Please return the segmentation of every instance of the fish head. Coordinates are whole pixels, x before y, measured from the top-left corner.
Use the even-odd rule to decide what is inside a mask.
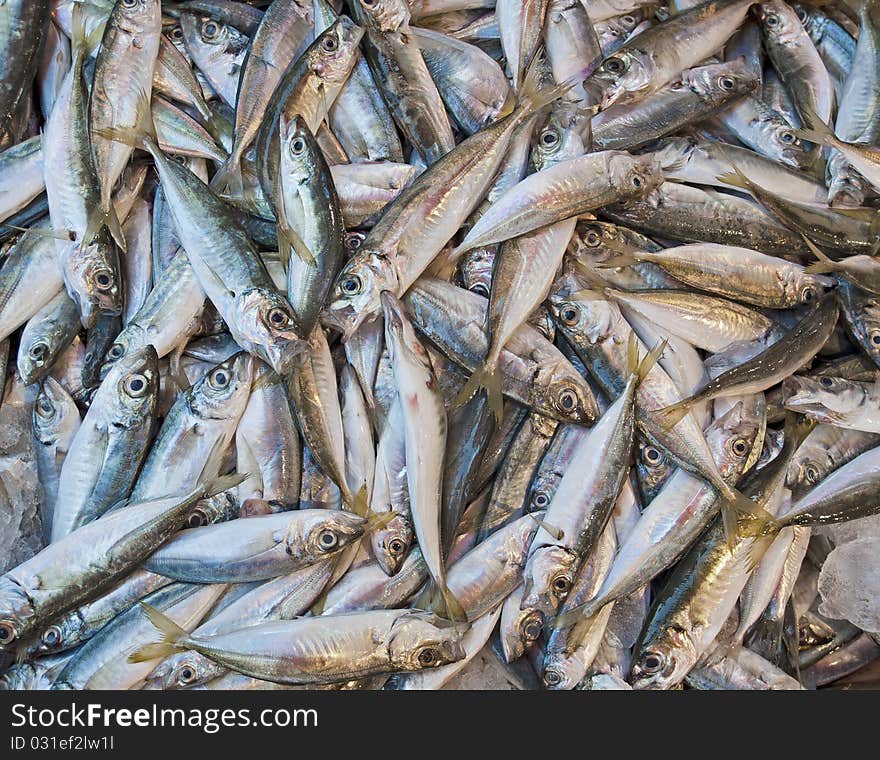
[[[409,518],[403,514],[397,512],[385,526],[373,531],[370,536],[371,546],[375,559],[383,571],[389,576],[395,575],[399,570],[408,553],[414,537],[413,527]]]
[[[102,408],[107,409],[114,425],[130,428],[152,418],[158,397],[160,377],[157,354],[154,347],[148,344],[126,356],[116,363],[96,392],[92,402],[92,408]]]
[[[538,640],[544,628],[545,619],[540,611],[532,609],[524,609],[515,610],[510,618],[505,619],[506,608],[502,613],[502,624],[500,630],[500,637],[505,658],[507,662],[512,662],[524,655],[527,650]]]
[[[617,189],[622,199],[629,200],[646,196],[661,186],[664,180],[661,164],[650,154],[632,156],[625,152],[610,152],[608,160],[609,179],[613,187]]]
[[[188,395],[190,409],[201,419],[222,420],[240,416],[250,394],[254,373],[254,358],[246,352],[239,352],[213,368],[193,386]]]
[[[346,263],[336,280],[330,298],[330,303],[322,314],[322,321],[328,326],[342,333],[344,339],[349,338],[360,326],[363,322],[376,316],[382,311],[380,293],[386,289],[396,293],[397,282],[391,262],[379,251],[369,248],[366,241],[360,251]]]
[[[218,58],[222,57],[235,58],[246,50],[249,44],[249,39],[231,25],[223,23],[212,18],[189,14],[180,14],[180,24],[186,49],[196,55],[200,54]]]
[[[40,389],[35,400],[33,414],[33,426],[36,439],[44,445],[54,445],[63,433],[71,430],[79,418],[78,412],[72,399],[64,388],[52,376],[47,376],[40,385]]]
[[[19,348],[17,360],[17,368],[22,381],[26,385],[31,385],[39,381],[42,375],[46,373],[57,357],[58,341],[54,334],[45,333],[35,337],[27,345],[23,339]]]
[[[301,552],[302,558],[312,563],[333,555],[352,544],[363,536],[367,526],[367,519],[353,513],[341,510],[316,508],[308,510],[299,510],[300,529],[291,533],[288,542],[288,551]],[[309,515],[302,515],[307,511]]]
[[[615,326],[622,317],[616,304],[602,296],[584,295],[584,291],[589,289],[588,285],[573,275],[564,275],[553,284],[549,298],[550,310],[560,328],[575,346],[592,345],[603,342],[612,336]]]
[[[688,70],[682,73],[682,83],[703,99],[709,102],[720,104],[734,97],[744,95],[755,90],[759,84],[757,73],[749,68],[744,59],[740,58],[733,61],[703,66]]]
[[[132,350],[148,343],[145,331],[141,326],[132,322],[117,336],[114,342],[107,350],[103,357],[91,355],[91,351],[86,353],[85,364],[90,367],[94,364],[100,365],[99,377],[102,382],[112,367]]]
[[[520,609],[532,609],[541,613],[545,619],[555,615],[573,587],[579,563],[577,554],[568,548],[558,545],[553,544],[540,546],[532,551],[526,563],[524,571],[524,591]]]
[[[785,270],[783,277],[783,288],[787,297],[799,303],[812,305],[819,301],[823,294],[836,284],[834,278],[828,276],[809,273],[794,268]]]
[[[46,691],[60,688],[52,674],[51,664],[39,660],[32,663],[18,663],[11,666],[0,678],[0,690],[35,690]]]
[[[0,652],[13,650],[33,630],[35,621],[33,606],[27,594],[17,583],[7,578],[0,578]]]
[[[401,670],[414,671],[439,667],[461,660],[466,656],[462,641],[462,626],[454,624],[432,613],[418,612],[408,612],[395,618],[389,635],[388,648],[392,664]]]
[[[291,369],[295,357],[303,351],[307,345],[300,334],[297,316],[289,302],[274,288],[256,287],[240,293],[235,304],[236,316],[233,335],[241,347],[262,358],[282,377]]]
[[[630,103],[649,93],[655,69],[654,61],[649,51],[643,51],[633,47],[625,47],[607,58],[585,82],[585,87],[590,91],[596,91],[600,96],[600,106],[603,110],[616,103]]]
[[[824,474],[830,472],[834,465],[833,460],[825,449],[818,450],[814,447],[801,446],[793,457],[787,473],[786,485],[792,492],[793,498],[798,498],[822,480]]]
[[[577,658],[564,656],[561,652],[552,652],[545,655],[541,677],[545,688],[550,690],[567,691],[572,690],[577,686],[584,674],[578,671],[583,669],[578,667]]]
[[[873,297],[865,298],[859,295],[850,306],[848,294],[855,294],[857,290],[845,282],[841,285],[843,308],[847,316],[847,325],[854,335],[860,346],[868,355],[875,365],[880,366],[880,301]]]
[[[44,628],[39,634],[27,647],[28,654],[36,656],[48,655],[74,646],[79,640],[84,627],[84,620],[74,611],[57,619],[50,625]]]
[[[217,675],[216,665],[206,657],[194,651],[189,650],[173,654],[160,662],[145,679],[144,690],[171,690],[186,689],[203,684]]]
[[[282,113],[280,120],[280,137],[282,149],[281,154],[282,167],[281,172],[284,180],[290,180],[293,185],[298,185],[308,181],[316,175],[317,169],[314,158],[314,140],[304,118],[298,115],[292,120]]]
[[[316,39],[305,53],[308,59],[309,69],[325,82],[341,85],[348,77],[359,55],[358,46],[363,36],[364,30],[345,15],[341,16]]]
[[[637,647],[637,654],[634,660],[630,677],[630,682],[634,689],[664,690],[677,686],[698,661],[696,651],[687,632],[678,627],[670,626],[660,631],[654,636]]]
[[[158,35],[161,29],[161,2],[157,0],[118,0],[115,5],[109,23],[122,29],[130,34],[134,35],[152,32]]]
[[[803,23],[797,12],[789,5],[781,0],[771,0],[758,4],[758,16],[765,39],[773,44],[782,45],[794,45],[803,32]]]
[[[639,441],[636,461],[637,473],[640,486],[648,499],[648,494],[655,494],[675,466],[668,459],[667,455],[662,449],[647,441]]]
[[[765,141],[774,147],[774,151],[781,161],[797,169],[809,169],[815,159],[815,155],[809,144],[802,140],[787,122],[780,118],[767,118],[755,125]]]
[[[587,382],[568,361],[563,358],[558,361],[542,364],[534,378],[529,390],[531,396],[530,405],[534,408],[544,410],[555,419],[581,424],[592,424],[600,415],[597,401]]]
[[[73,296],[80,307],[84,327],[88,328],[92,326],[100,313],[113,314],[120,314],[123,306],[123,289],[119,277],[118,254],[107,230],[103,228],[101,232],[91,241],[84,240],[75,253],[64,258],[65,281],[73,288]]]
[[[354,0],[351,4],[355,17],[372,31],[382,34],[396,32],[409,25],[411,15],[408,3],[404,0]]]
[[[763,405],[758,411],[752,406],[747,407],[745,402],[738,402],[725,415],[713,422],[706,432],[706,439],[724,477],[737,476],[749,469],[757,460],[762,449],[766,410]]]
[[[824,375],[814,379],[804,376],[792,375],[783,381],[782,390],[785,409],[805,414],[817,421],[830,424],[839,424],[851,415],[858,414],[859,410],[865,403],[864,385],[841,378],[837,378]]]
[[[531,155],[532,162],[538,171],[561,161],[572,159],[584,154],[585,148],[582,140],[577,107],[566,101],[557,101],[550,113],[546,125],[537,133]]]

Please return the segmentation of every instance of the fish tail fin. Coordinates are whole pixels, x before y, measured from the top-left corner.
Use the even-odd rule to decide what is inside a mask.
[[[751,191],[755,185],[749,178],[745,176],[738,166],[731,162],[731,167],[732,171],[719,175],[715,178],[724,184],[747,191]]]
[[[370,511],[366,484],[359,489],[357,493],[352,496],[350,507],[352,512],[362,517],[367,517]]]
[[[543,82],[544,74],[546,67],[543,52],[539,51],[534,57],[527,70],[524,78],[518,108],[521,121],[536,113],[561,97],[577,84],[576,80],[568,81],[548,87]]]
[[[752,627],[747,636],[747,643],[749,648],[773,664],[777,664],[783,648],[783,619],[763,615]]]
[[[105,28],[99,24],[90,32],[87,30],[85,13],[80,3],[75,3],[72,10],[71,25],[71,47],[74,66],[82,66],[87,58],[100,46]]]
[[[232,473],[230,474],[218,477],[206,483],[202,488],[204,494],[204,498],[209,498],[236,487],[242,483],[250,477],[250,473]]]
[[[693,400],[689,397],[666,407],[657,410],[650,413],[659,424],[666,430],[671,430],[689,413]]]
[[[637,376],[637,382],[642,382],[647,376],[662,356],[668,344],[668,340],[664,339],[656,344],[637,365],[633,373]],[[632,333],[633,338],[636,334]]]
[[[443,616],[456,623],[468,623],[467,613],[457,598],[445,584],[438,586],[439,592],[442,602],[442,607],[445,614]]]
[[[217,191],[221,191],[228,190],[240,195],[243,190],[243,181],[241,169],[241,163],[243,155],[243,147],[241,147],[237,141],[234,146],[232,152],[227,159],[218,169],[211,181],[211,187]]]
[[[160,641],[145,645],[130,654],[128,660],[132,663],[143,662],[167,656],[185,648],[178,643],[188,636],[188,632],[158,610],[146,603],[142,602],[141,607],[153,626],[160,634]]]
[[[804,271],[813,274],[822,274],[834,271],[839,268],[836,262],[833,261],[812,242],[806,235],[802,235],[803,239],[813,255],[817,258],[816,262],[807,266]]]
[[[497,422],[501,422],[503,415],[503,399],[500,374],[497,368],[497,363],[492,364],[488,362],[481,367],[475,370],[457,395],[452,405],[453,409],[463,406],[481,390],[486,392],[488,405],[492,412]]]
[[[138,95],[138,120],[134,126],[119,126],[96,130],[96,134],[103,138],[144,150],[155,156],[161,152],[159,146],[150,104],[150,93],[142,89]]]
[[[738,536],[748,538],[759,538],[765,536],[774,536],[778,533],[782,526],[780,522],[776,517],[749,500],[752,504],[749,512],[740,509],[735,530]]]
[[[833,130],[810,106],[804,104],[799,107],[803,123],[812,125],[809,127],[804,126],[793,131],[797,136],[809,142],[820,145],[833,146],[840,142]]]

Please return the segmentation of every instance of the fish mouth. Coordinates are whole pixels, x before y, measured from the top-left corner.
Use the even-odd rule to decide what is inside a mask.
[[[331,306],[320,313],[320,321],[327,327],[341,334],[343,341],[349,340],[359,327],[362,320],[359,319],[357,311],[351,305],[346,305],[339,307]]]
[[[811,407],[815,403],[815,399],[808,385],[796,376],[790,376],[783,381],[782,388],[783,403],[785,407],[797,411],[805,410]]]

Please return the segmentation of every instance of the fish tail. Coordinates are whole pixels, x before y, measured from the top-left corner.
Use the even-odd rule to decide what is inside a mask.
[[[821,145],[834,146],[840,142],[836,136],[832,128],[820,118],[810,106],[803,104],[799,108],[803,122],[811,125],[792,130],[797,136],[809,142]]]
[[[232,152],[222,166],[220,166],[211,181],[211,187],[217,191],[225,190],[229,190],[240,194],[243,189],[243,182],[241,168],[241,162],[243,154],[243,148],[236,142]]]
[[[366,484],[359,489],[357,493],[352,496],[350,506],[352,512],[362,517],[367,517],[370,511]]]
[[[772,663],[777,664],[783,649],[783,620],[763,615],[752,627],[748,637],[748,647]]]
[[[186,648],[177,643],[187,637],[188,633],[169,618],[149,604],[142,602],[141,607],[151,623],[161,635],[160,641],[142,646],[129,655],[128,660],[132,663],[137,663],[165,657]]]
[[[117,245],[124,253],[127,249],[125,237],[115,210],[108,200],[108,206],[92,210],[88,215],[86,227],[82,241],[82,245],[87,245],[96,239],[102,229],[106,228]]]
[[[81,67],[85,61],[100,45],[103,37],[104,29],[99,23],[90,33],[87,31],[85,14],[81,3],[75,3],[72,10],[71,25],[71,46],[74,65]]]
[[[802,235],[803,239],[813,255],[817,258],[816,262],[806,267],[805,271],[809,273],[821,274],[835,271],[838,267],[837,263],[833,261],[823,252],[806,236]]]
[[[119,126],[96,130],[96,134],[101,137],[147,151],[154,156],[161,154],[150,105],[150,95],[147,91],[142,89],[138,95],[138,119],[135,126]]]
[[[544,520],[536,513],[528,513],[529,515],[537,524],[541,528],[545,531],[557,541],[562,541],[565,536],[564,531],[560,528]],[[541,512],[541,514],[546,514],[545,512]]]
[[[491,366],[488,362],[473,372],[455,399],[452,406],[453,409],[463,406],[482,390],[486,392],[488,404],[497,422],[501,422],[503,415],[503,399],[500,376],[495,362]]]
[[[656,344],[646,355],[638,365],[635,371],[639,382],[643,381],[647,376],[662,356],[668,344],[668,339],[664,339]]]
[[[467,614],[460,602],[445,583],[439,584],[438,588],[441,599],[444,616],[453,622],[464,623],[468,622]]]
[[[538,52],[534,57],[527,70],[524,78],[518,107],[520,120],[524,120],[554,102],[579,83],[576,78],[549,87],[544,84],[543,80],[546,69],[546,63],[542,52]]]
[[[211,497],[238,486],[250,477],[250,473],[232,473],[214,479],[207,483],[203,487],[205,499]]]
[[[651,416],[666,430],[670,430],[676,426],[689,412],[693,401],[692,397],[689,397],[666,407],[650,412]]]

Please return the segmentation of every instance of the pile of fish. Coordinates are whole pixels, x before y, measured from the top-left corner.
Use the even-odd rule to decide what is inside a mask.
[[[31,409],[45,548],[20,564],[0,556],[0,683],[10,689],[110,689],[441,688],[487,651],[530,688],[793,689],[837,683],[880,658],[880,147],[880,13],[871,0],[857,6],[739,0],[357,0],[181,0],[7,0],[0,4],[0,328],[3,398]]]

